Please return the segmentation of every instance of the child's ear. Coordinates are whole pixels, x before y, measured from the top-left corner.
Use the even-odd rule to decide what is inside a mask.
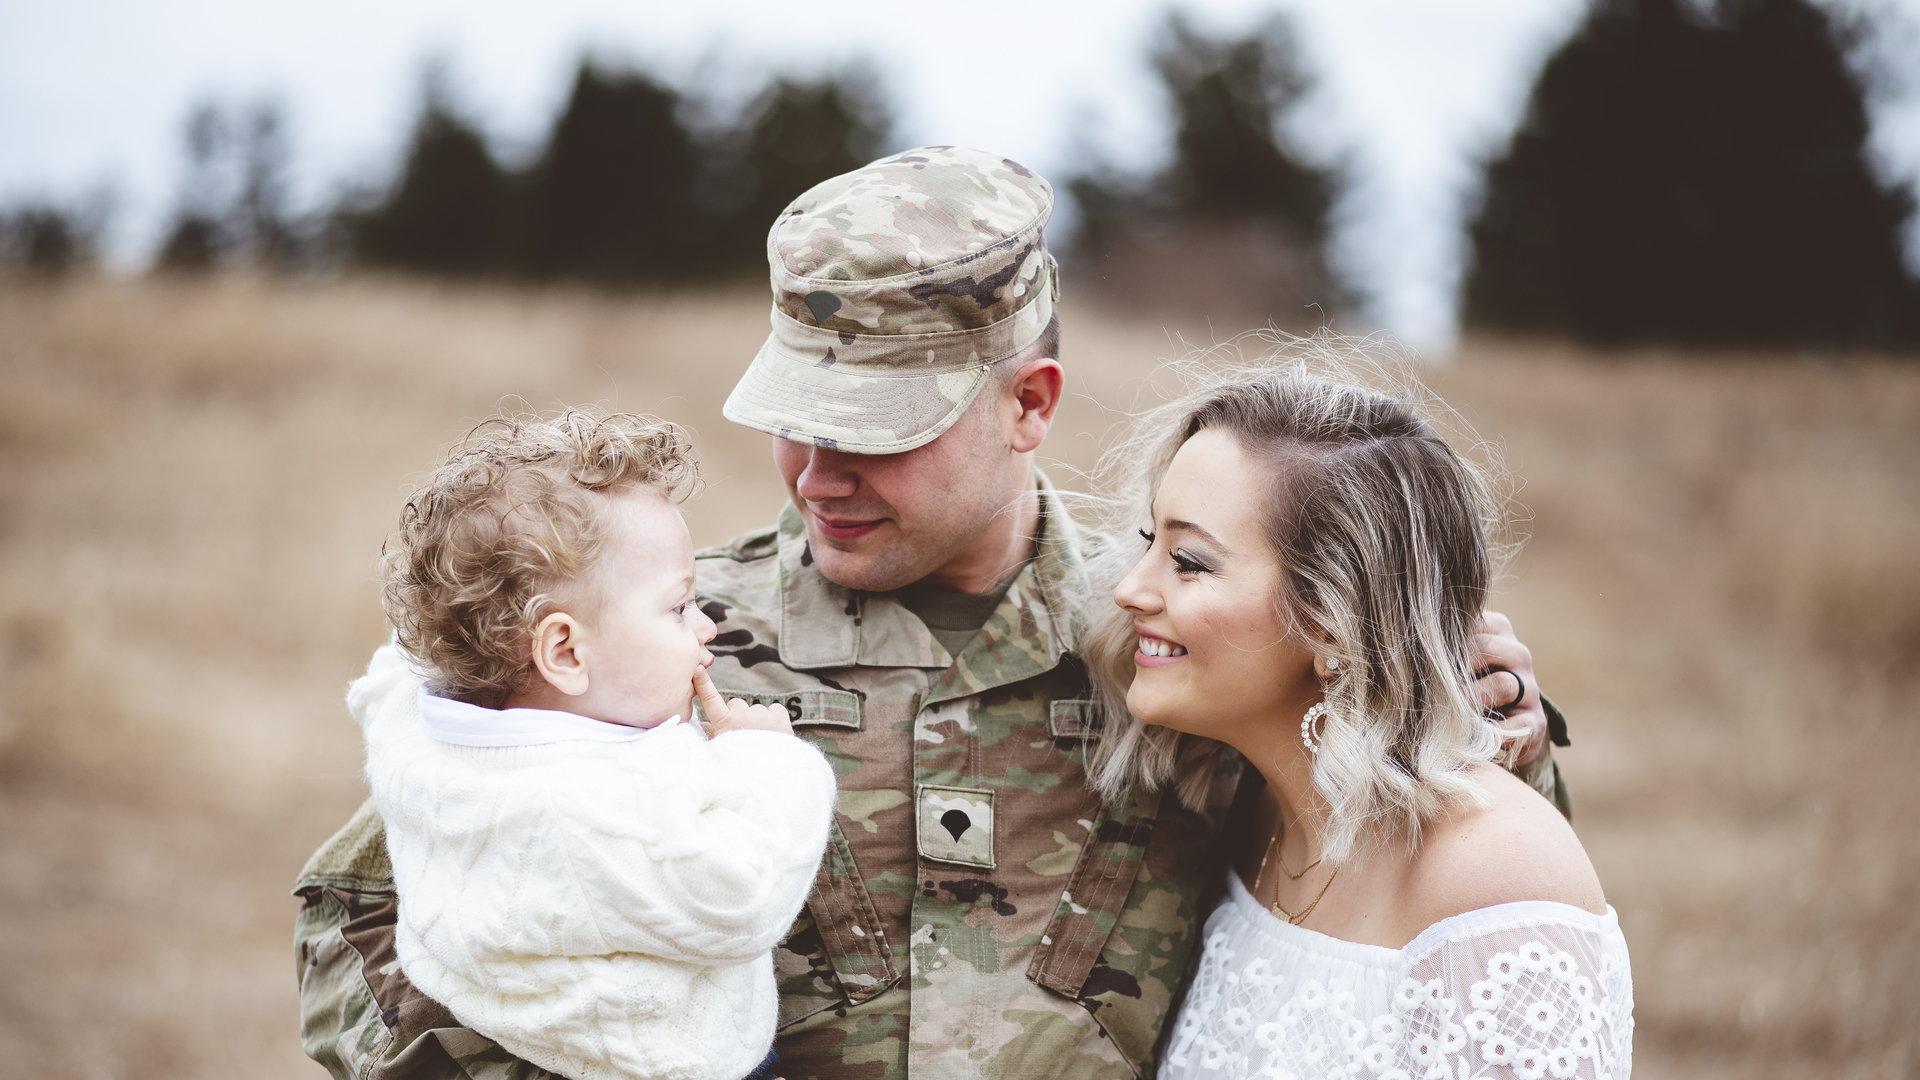
[[[556,612],[544,617],[535,629],[532,646],[534,664],[545,681],[564,694],[577,697],[587,692],[589,685],[588,665],[581,649],[583,628],[572,616],[562,612]]]

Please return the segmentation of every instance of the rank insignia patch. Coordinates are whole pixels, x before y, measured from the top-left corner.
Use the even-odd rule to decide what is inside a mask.
[[[984,790],[924,785],[919,790],[916,819],[918,849],[921,857],[932,861],[986,868],[993,868],[993,792]]]

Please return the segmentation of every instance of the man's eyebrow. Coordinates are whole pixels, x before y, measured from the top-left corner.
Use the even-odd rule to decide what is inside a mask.
[[[1171,519],[1166,522],[1164,527],[1169,530],[1190,532],[1225,551],[1230,550],[1226,544],[1204,527],[1196,523],[1178,519]]]

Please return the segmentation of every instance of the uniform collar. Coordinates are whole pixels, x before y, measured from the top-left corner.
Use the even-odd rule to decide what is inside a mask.
[[[1046,672],[1077,647],[1074,620],[1089,591],[1081,540],[1061,498],[1044,476],[1036,472],[1043,531],[1035,558],[1021,569],[986,625],[992,641],[977,638],[964,649],[959,665],[920,620],[887,593],[864,593],[834,584],[820,574],[808,548],[803,521],[791,503],[781,513],[778,539],[782,602],[780,651],[783,664],[797,670],[853,666],[912,667],[954,671],[940,686],[953,682],[955,693],[934,692],[939,696],[960,696]]]

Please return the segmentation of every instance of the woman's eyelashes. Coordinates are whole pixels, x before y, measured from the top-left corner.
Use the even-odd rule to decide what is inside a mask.
[[[1175,565],[1177,572],[1182,574],[1211,573],[1212,568],[1180,551],[1176,550],[1169,554]]]
[[[1213,573],[1212,567],[1179,550],[1175,550],[1169,553],[1178,573],[1182,574]],[[1139,528],[1138,533],[1148,544],[1150,548],[1156,542],[1157,534]]]

